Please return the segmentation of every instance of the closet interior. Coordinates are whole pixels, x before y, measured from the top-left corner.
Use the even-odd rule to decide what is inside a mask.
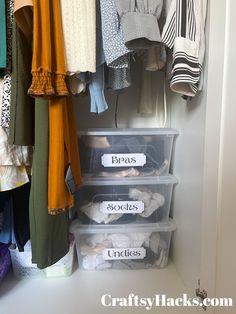
[[[216,264],[213,260],[216,250],[216,234],[215,230],[216,220],[215,207],[217,203],[217,193],[214,181],[217,181],[219,140],[221,121],[220,114],[222,107],[221,103],[223,80],[223,64],[218,67],[219,74],[216,78],[215,63],[220,60],[224,52],[224,47],[217,47],[216,33],[222,33],[225,27],[225,18],[217,24],[217,17],[226,10],[225,5],[217,1],[209,1],[207,9],[206,36],[206,52],[203,70],[204,76],[202,91],[195,96],[186,100],[179,94],[172,91],[164,71],[150,72],[149,83],[149,93],[145,95],[145,101],[151,105],[142,112],[141,96],[143,85],[143,71],[138,59],[132,60],[131,70],[132,84],[127,92],[118,94],[107,92],[105,96],[108,104],[108,110],[99,115],[90,113],[90,101],[88,95],[77,95],[72,97],[76,121],[77,133],[85,132],[90,129],[164,128],[173,128],[179,133],[175,141],[171,166],[171,171],[178,180],[178,184],[174,185],[170,215],[178,226],[172,237],[169,262],[166,268],[161,269],[135,270],[111,270],[102,272],[96,271],[87,272],[76,268],[71,276],[64,278],[43,278],[18,281],[14,279],[11,272],[0,286],[0,312],[13,314],[17,307],[19,313],[30,313],[29,309],[33,308],[35,314],[43,312],[47,313],[47,309],[52,309],[51,313],[63,314],[68,313],[113,313],[110,308],[102,307],[100,300],[103,294],[109,294],[119,296],[127,295],[131,292],[142,296],[160,294],[166,294],[175,297],[187,292],[193,298],[196,294],[196,289],[206,289],[210,297],[215,295],[215,280],[214,275]],[[181,308],[179,313],[195,313],[195,309]],[[121,313],[130,313],[133,309],[125,308]],[[140,307],[134,313],[143,313]],[[149,311],[154,313],[157,309],[153,309]],[[202,0],[205,6],[208,1]],[[211,120],[212,114],[216,120]],[[27,299],[26,303],[21,301]],[[162,309],[158,310],[162,314]]]

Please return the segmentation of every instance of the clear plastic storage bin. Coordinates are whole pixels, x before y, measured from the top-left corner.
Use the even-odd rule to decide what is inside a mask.
[[[172,232],[176,229],[176,225],[171,221],[164,223],[149,224],[139,225],[135,224],[131,225],[127,229],[127,225],[103,226],[80,225],[78,221],[74,221],[71,226],[71,231],[75,237],[79,268],[83,270],[97,270],[120,269],[142,269],[155,267],[160,268],[167,266]]]
[[[53,265],[44,269],[37,268],[37,265],[31,262],[32,255],[31,248],[31,244],[29,240],[24,247],[24,252],[21,252],[17,249],[9,248],[11,257],[14,276],[18,279],[31,278],[55,277],[59,277],[70,276],[73,270],[74,252],[75,246],[75,240],[73,239],[70,243],[70,250],[63,258]]]
[[[121,178],[123,177],[146,176],[156,176],[168,174],[170,165],[174,139],[178,132],[173,129],[159,128],[161,129],[96,129],[85,131],[79,133],[79,143],[81,166],[83,176],[108,177],[113,176]]]
[[[79,193],[78,217],[81,223],[86,224],[106,224],[141,223],[151,222],[152,223],[168,221],[169,216],[173,185],[177,183],[177,179],[171,175],[166,176],[141,178],[111,179],[100,178],[96,179],[91,179],[84,180],[84,184]]]

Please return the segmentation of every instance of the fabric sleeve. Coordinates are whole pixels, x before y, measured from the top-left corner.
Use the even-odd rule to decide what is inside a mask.
[[[146,49],[151,46],[156,45],[161,41],[161,37],[160,32],[158,21],[160,17],[162,11],[163,5],[163,0],[145,0],[147,1],[139,0],[116,0],[117,9],[120,17],[121,23],[123,27],[125,44],[127,48],[134,49]]]
[[[119,21],[119,16],[118,16],[116,7],[115,0],[100,0],[101,10],[102,31],[103,45],[106,63],[109,67],[118,68],[125,68],[129,66],[129,54],[131,51],[125,46],[123,30],[122,26]]]
[[[108,109],[108,107],[104,94],[104,64],[98,67],[96,73],[91,73],[91,81],[89,85],[90,97],[90,112],[99,114],[102,113]]]
[[[173,0],[169,9],[162,35],[162,40],[166,46],[173,50],[173,54],[172,73],[170,81],[170,86],[173,91],[191,97],[195,96],[199,88],[198,88],[201,76],[201,65],[199,61],[200,40],[201,36],[200,34],[201,20],[199,13],[200,0]]]

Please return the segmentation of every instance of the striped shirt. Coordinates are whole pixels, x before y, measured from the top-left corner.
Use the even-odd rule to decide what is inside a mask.
[[[172,1],[167,14],[166,22],[163,29],[162,40],[166,46],[173,50],[173,59],[171,73],[170,86],[172,90],[186,96],[194,97],[201,88],[202,82],[202,62],[203,64],[205,46],[204,41],[205,41],[204,30],[205,18],[203,18],[202,0],[172,0]]]

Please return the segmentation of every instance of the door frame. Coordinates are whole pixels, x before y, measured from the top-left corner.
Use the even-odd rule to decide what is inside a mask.
[[[223,145],[223,114],[224,106],[223,102],[224,92],[224,65],[226,57],[226,17],[227,1],[215,0],[208,0],[207,31],[207,46],[206,61],[207,65],[205,78],[207,79],[206,88],[207,95],[206,99],[207,103],[206,108],[204,163],[203,201],[202,208],[202,234],[201,257],[201,267],[200,274],[201,288],[206,290],[209,297],[214,297],[216,292],[217,253],[217,244],[219,225],[219,221],[221,210],[221,160]]]

